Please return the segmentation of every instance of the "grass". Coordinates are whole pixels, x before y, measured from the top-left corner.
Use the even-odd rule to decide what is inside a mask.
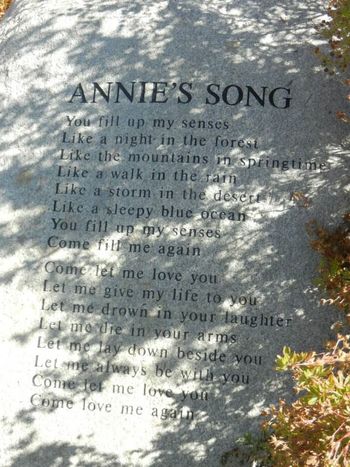
[[[4,15],[5,12],[9,6],[11,2],[11,0],[0,0],[0,17]]]

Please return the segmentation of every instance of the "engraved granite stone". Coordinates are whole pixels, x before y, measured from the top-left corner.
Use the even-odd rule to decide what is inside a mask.
[[[286,344],[298,350],[321,348],[335,313],[318,305],[319,297],[312,284],[319,258],[310,248],[305,226],[312,218],[333,226],[347,208],[349,136],[347,127],[335,118],[335,111],[344,108],[345,89],[337,80],[324,74],[312,50],[322,43],[314,28],[324,13],[325,2],[229,0],[130,1],[90,0],[47,2],[36,0],[15,0],[0,24],[0,214],[1,375],[2,465],[9,467],[94,466],[219,466],[221,457],[244,432],[258,430],[261,410],[283,397],[290,398],[290,379],[273,371],[275,358]]]

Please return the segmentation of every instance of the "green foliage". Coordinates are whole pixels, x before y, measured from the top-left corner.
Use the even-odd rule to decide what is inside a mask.
[[[295,390],[299,396],[296,402],[290,405],[281,400],[277,407],[273,406],[264,415],[269,418],[264,424],[264,428],[273,432],[266,445],[273,465],[284,467],[321,466],[327,467],[344,466],[350,466],[350,336],[338,335],[338,341],[328,343],[328,351],[322,354],[310,353],[297,353],[288,348],[283,348],[283,354],[277,358],[277,369],[281,371],[290,370],[295,382]]]
[[[231,459],[233,458],[239,461],[244,466],[254,461],[257,466],[273,466],[267,442],[270,437],[270,432],[263,429],[259,436],[254,436],[250,433],[246,433],[243,437],[237,440],[235,448],[224,453],[221,458],[221,465],[225,465],[229,464]]]
[[[345,319],[350,325],[350,213],[344,216],[344,222],[341,226],[334,230],[328,230],[321,227],[314,223],[309,226],[309,232],[313,239],[311,243],[312,247],[322,255],[319,270],[319,276],[316,283],[320,290],[326,293],[326,298],[321,302],[336,306],[345,313]]]
[[[331,0],[328,7],[328,14],[330,19],[328,21],[324,20],[321,24],[318,29],[321,35],[327,39],[329,43],[331,51],[327,55],[322,53],[319,48],[315,51],[320,57],[322,62],[328,72],[333,73],[338,70],[339,71],[344,72],[350,63],[350,0]]]

